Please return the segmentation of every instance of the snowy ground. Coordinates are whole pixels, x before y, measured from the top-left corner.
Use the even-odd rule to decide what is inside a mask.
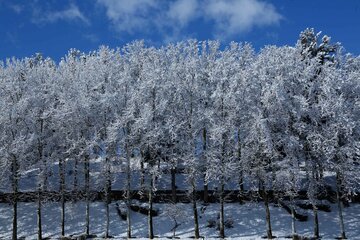
[[[225,233],[228,238],[245,239],[261,239],[265,234],[265,212],[262,203],[247,203],[242,205],[234,203],[225,205],[225,209],[226,219],[233,219],[233,228],[227,229]],[[193,234],[193,222],[190,204],[177,204],[176,206],[168,204],[154,204],[155,208],[160,210],[160,215],[154,218],[154,231],[155,235],[161,238],[171,237],[174,224],[168,213],[169,209],[179,209],[178,223],[181,223],[176,232],[176,236],[182,238],[190,238]],[[19,203],[19,236],[23,236],[27,239],[36,239],[36,203]],[[84,231],[85,205],[82,201],[75,203],[67,203],[66,214],[66,235],[75,234],[80,234]],[[43,232],[44,237],[56,238],[60,233],[60,207],[59,203],[45,203],[43,209]],[[273,234],[282,240],[291,233],[291,221],[290,216],[286,211],[279,207],[272,205],[271,207]],[[336,205],[331,205],[331,213],[319,212],[320,230],[323,239],[333,239],[338,236],[339,231]],[[216,220],[218,215],[219,204],[211,204],[204,209],[200,203],[199,206],[200,234],[208,238],[214,238],[218,237],[218,231],[214,228],[210,228],[206,227],[208,220]],[[346,230],[348,239],[360,239],[360,204],[354,204],[344,210],[344,217]],[[104,234],[105,222],[105,214],[104,203],[100,202],[95,202],[91,204],[91,216],[90,229],[91,233],[100,236]],[[0,239],[10,239],[11,235],[11,222],[12,212],[10,204],[0,204]],[[111,203],[111,214],[110,233],[116,240],[126,236],[126,222],[120,219],[115,208],[115,203]],[[137,238],[145,238],[147,235],[147,217],[139,213],[132,212],[132,226],[133,236]],[[303,210],[309,215],[309,221],[305,222],[297,222],[297,227],[298,231],[301,235],[312,236],[312,211]]]

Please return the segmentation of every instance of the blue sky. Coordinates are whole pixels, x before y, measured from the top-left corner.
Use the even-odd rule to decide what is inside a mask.
[[[71,47],[86,52],[97,49],[101,45],[107,45],[111,47],[121,46],[136,39],[144,39],[147,44],[157,46],[194,37],[199,40],[218,39],[225,45],[232,41],[251,42],[257,50],[268,44],[283,45],[294,45],[301,31],[307,27],[312,27],[332,37],[332,41],[341,42],[347,51],[356,55],[360,55],[360,1],[355,0],[184,0],[0,0],[0,61],[12,56],[22,58],[40,52],[45,56],[49,56],[57,61],[68,52]]]

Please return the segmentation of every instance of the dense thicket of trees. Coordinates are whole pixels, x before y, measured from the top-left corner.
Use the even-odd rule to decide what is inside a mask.
[[[62,211],[61,235],[65,234],[65,207],[64,192],[69,190],[86,192],[86,233],[89,234],[89,189],[104,191],[107,220],[105,235],[109,235],[109,208],[112,180],[120,173],[126,173],[127,179],[125,183],[128,227],[128,237],[131,237],[131,221],[129,211],[131,203],[131,178],[134,170],[141,171],[141,191],[147,194],[149,201],[149,237],[153,239],[152,202],[157,180],[166,166],[172,174],[173,201],[176,202],[174,174],[179,167],[186,172],[189,193],[192,203],[194,222],[194,236],[199,237],[196,191],[204,189],[204,201],[207,201],[208,183],[216,184],[220,205],[220,237],[225,237],[224,222],[224,192],[230,179],[236,179],[242,192],[246,187],[256,190],[265,203],[268,239],[272,237],[268,195],[270,190],[281,190],[290,200],[292,212],[294,200],[300,189],[306,189],[315,217],[314,236],[318,238],[317,196],[323,187],[325,173],[335,176],[341,232],[341,237],[346,238],[342,216],[342,200],[359,189],[360,123],[360,57],[342,54],[340,44],[330,44],[330,38],[315,33],[313,29],[305,29],[295,47],[266,46],[257,54],[249,44],[232,43],[222,50],[218,41],[201,42],[192,40],[167,45],[161,48],[146,47],[141,41],[131,43],[120,49],[101,47],[96,51],[85,54],[73,49],[57,64],[53,61],[40,55],[23,59],[9,59],[0,65],[0,147],[1,183],[15,195],[12,199],[13,213],[13,239],[17,239],[17,193],[19,189],[19,178],[22,171],[33,168],[38,168],[38,209],[38,239],[42,238],[41,221],[42,192],[55,188],[61,193]],[[99,186],[90,186],[90,161],[101,156],[103,172]],[[65,159],[74,161],[74,183],[65,182]],[[59,165],[58,186],[49,186],[48,177],[54,164]],[[296,236],[295,217],[293,213],[293,235]],[[203,181],[203,186],[198,189],[197,181]]]

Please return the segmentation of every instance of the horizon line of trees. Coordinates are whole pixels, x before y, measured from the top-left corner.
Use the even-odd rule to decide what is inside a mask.
[[[140,170],[142,191],[147,194],[149,211],[148,221],[149,229],[148,237],[153,239],[152,202],[157,180],[162,173],[161,164],[168,163],[172,176],[172,189],[175,193],[175,176],[177,167],[185,168],[194,221],[194,237],[200,238],[196,193],[198,180],[203,179],[204,202],[207,202],[208,182],[217,183],[219,194],[220,237],[225,238],[224,192],[228,179],[238,179],[239,189],[244,192],[244,181],[261,195],[266,211],[267,237],[272,238],[268,190],[281,189],[290,201],[292,216],[292,234],[296,239],[295,212],[295,199],[300,189],[305,189],[314,212],[314,238],[320,238],[317,211],[317,198],[324,184],[324,173],[332,173],[336,180],[334,188],[337,194],[341,238],[346,238],[342,212],[342,200],[359,190],[360,123],[360,57],[342,53],[340,44],[332,44],[328,36],[323,36],[312,29],[306,29],[301,33],[296,46],[266,46],[257,54],[249,43],[231,43],[221,51],[219,41],[202,41],[190,40],[167,45],[160,48],[146,47],[142,41],[136,41],[114,50],[104,46],[95,51],[85,54],[73,49],[57,64],[49,58],[44,58],[40,55],[22,59],[9,59],[0,65],[0,164],[1,168],[0,183],[10,182],[13,195],[13,239],[17,239],[17,209],[20,175],[22,171],[38,167],[37,186],[37,199],[38,239],[42,239],[41,219],[42,193],[49,188],[48,174],[53,164],[57,164],[59,171],[59,191],[61,195],[61,234],[65,236],[65,196],[66,186],[65,159],[72,159],[75,163],[75,171],[81,163],[84,170],[84,190],[86,194],[86,226],[85,233],[89,236],[90,208],[90,160],[101,155],[102,173],[101,188],[105,195],[106,221],[105,237],[109,236],[109,209],[112,178],[121,172],[126,172],[127,237],[132,237],[130,212],[131,202],[131,182],[133,170]],[[140,164],[135,169],[133,161],[140,158]],[[119,170],[115,166],[119,161],[124,167]],[[176,193],[172,199],[176,203]]]

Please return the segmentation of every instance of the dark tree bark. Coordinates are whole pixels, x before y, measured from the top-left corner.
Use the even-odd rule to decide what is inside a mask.
[[[13,211],[13,221],[12,226],[13,224],[12,234],[12,238],[13,240],[17,240],[17,200],[15,194],[14,194]]]
[[[73,191],[76,192],[77,192],[78,188],[78,157],[75,157],[74,162],[74,172],[73,187]]]
[[[38,236],[38,240],[42,240],[42,229],[41,212],[41,192],[39,189],[38,194],[38,198],[37,215],[37,226]]]
[[[18,163],[16,156],[13,156],[12,160],[12,164],[11,168],[12,172],[12,179],[13,197],[13,212],[12,227],[13,225],[12,234],[12,239],[15,240],[17,239],[17,206],[18,198],[17,200],[18,190],[18,172],[19,168]]]
[[[153,194],[154,180],[154,178],[151,173],[150,186],[149,192],[148,199],[149,197],[148,202],[149,206],[148,215],[148,234],[149,239],[153,239],[154,238],[153,227],[153,218],[152,214],[153,206]]]
[[[225,238],[225,232],[224,221],[225,223],[224,216],[224,176],[221,177],[220,190],[220,229],[220,238]]]
[[[239,187],[240,193],[241,195],[244,191],[244,183],[242,167],[241,160],[241,150],[240,133],[240,129],[238,129],[237,134],[237,159],[240,165],[239,178]]]
[[[131,177],[130,158],[130,152],[129,152],[127,144],[126,143],[125,149],[126,149],[127,167],[126,174],[127,172],[126,193],[127,212],[127,238],[131,238],[131,218],[130,213],[131,209],[131,193],[130,195],[131,188]]]
[[[204,167],[203,171],[204,171],[203,177],[204,185],[203,187],[204,193],[203,199],[204,203],[208,203],[209,199],[208,189],[208,185],[206,179],[206,160],[207,142],[207,132],[205,127],[204,127],[202,132],[203,144],[203,163]]]
[[[64,236],[65,236],[65,198],[64,194],[65,188],[65,181],[64,166],[64,162],[62,158],[60,158],[59,161],[59,166],[60,184],[60,188],[61,200],[60,198],[61,206],[61,235]]]
[[[341,239],[346,239],[345,229],[344,225],[343,214],[343,204],[341,198],[341,177],[338,171],[336,174],[336,192],[338,208],[339,222],[341,234],[340,235]]]
[[[313,204],[314,221],[314,238],[317,239],[320,237],[319,233],[319,229],[318,214],[317,208],[315,204]]]
[[[110,176],[111,172],[110,171],[110,166],[109,159],[110,158],[106,157],[105,162],[106,166],[106,170],[105,177],[106,177],[105,182],[105,212],[106,216],[105,231],[105,238],[109,238],[110,219],[110,214],[109,205],[111,202],[111,195],[110,197],[111,189],[111,181]]]
[[[192,199],[194,222],[194,229],[195,239],[198,239],[200,237],[199,230],[198,216],[197,207],[197,202],[196,204],[197,199],[196,192],[195,181],[193,178],[192,183]]]
[[[87,154],[85,157],[84,163],[85,181],[86,202],[85,225],[85,232],[87,236],[89,235],[90,231],[89,227],[90,221],[90,182],[90,176],[89,157]]]
[[[272,239],[273,238],[272,231],[271,222],[271,218],[269,206],[269,201],[267,192],[263,183],[262,181],[260,184],[260,188],[259,190],[262,194],[263,199],[266,213],[266,219],[267,233],[267,237],[268,239]]]
[[[291,210],[292,226],[292,236],[293,240],[296,240],[297,238],[296,226],[295,219],[296,221],[295,212],[295,208],[294,199],[295,198],[291,197]]]
[[[176,203],[177,202],[176,189],[176,169],[177,168],[173,167],[171,169],[171,183],[172,195],[172,199],[173,203]]]
[[[46,189],[46,185],[47,179],[45,171],[46,165],[46,160],[43,156],[43,143],[41,138],[39,138],[38,141],[38,149],[40,164],[43,163],[43,167],[41,164],[40,167],[40,172],[38,178],[39,178],[38,189],[38,196],[37,217],[37,222],[38,236],[38,240],[42,240],[42,221],[41,217],[42,217],[41,213],[41,209],[42,201],[41,196],[42,192]],[[40,136],[44,135],[43,134],[44,122],[43,118],[39,120],[40,124]]]

